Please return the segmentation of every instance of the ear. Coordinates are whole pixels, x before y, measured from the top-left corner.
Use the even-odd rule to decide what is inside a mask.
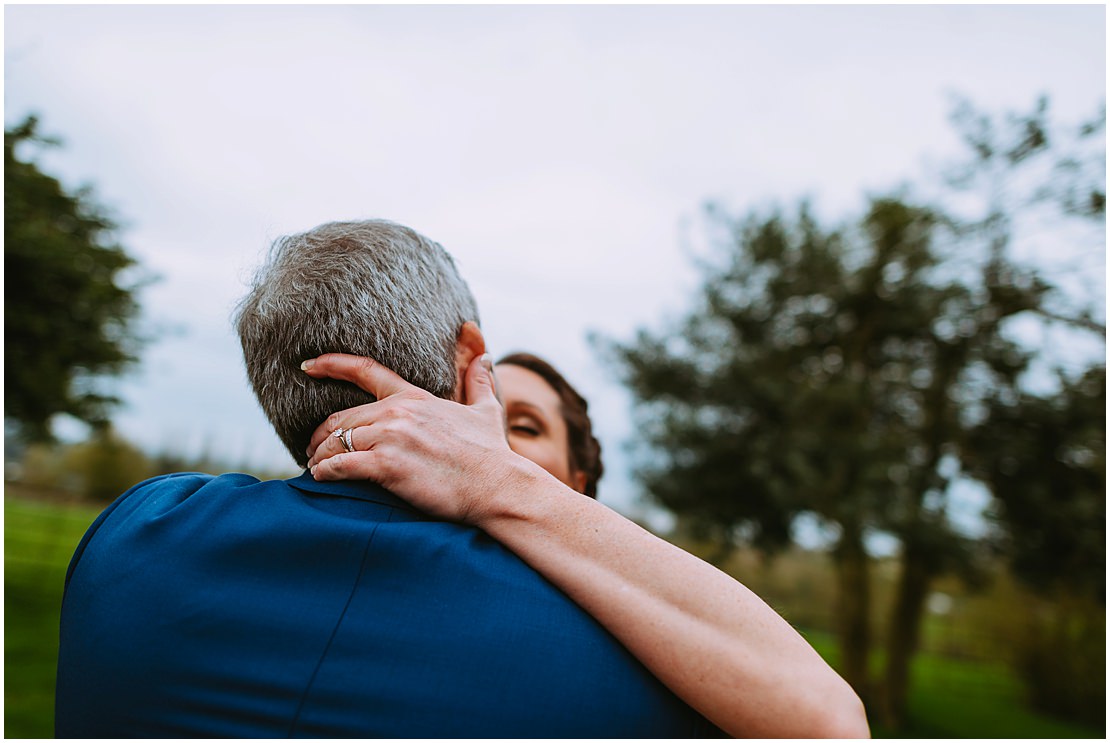
[[[484,338],[477,324],[471,321],[467,321],[462,326],[459,332],[456,347],[456,375],[457,381],[454,398],[457,402],[464,402],[464,382],[466,373],[472,361],[486,352],[486,346]]]

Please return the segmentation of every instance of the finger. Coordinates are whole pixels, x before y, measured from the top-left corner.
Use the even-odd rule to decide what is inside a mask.
[[[351,453],[341,453],[317,463],[311,467],[311,473],[315,480],[320,481],[349,480],[367,480],[378,481],[380,474],[378,464],[380,460],[375,451],[360,451]]]
[[[319,444],[310,456],[307,465],[310,468],[316,464],[327,459],[348,452],[342,438],[342,437],[348,430],[352,431],[352,444],[354,440],[354,429],[346,429],[341,427],[336,429],[336,432],[343,432],[340,436],[330,435]]]
[[[477,405],[500,404],[495,392],[495,381],[492,368],[492,357],[488,354],[483,354],[471,361],[466,373],[464,386],[466,405]]]
[[[325,443],[336,429],[370,424],[375,418],[378,403],[374,402],[350,408],[331,415],[313,431],[306,453],[311,457],[319,446]]]
[[[341,429],[344,433],[340,436],[331,435],[315,449],[314,453],[310,455],[307,465],[310,469],[314,465],[340,454],[369,450],[372,444],[370,434],[370,428],[367,424],[351,428]],[[349,439],[352,449],[347,449],[347,443]]]
[[[391,370],[371,358],[337,353],[330,353],[302,362],[301,369],[314,378],[326,377],[351,382],[380,399],[405,391],[419,389],[410,384]]]

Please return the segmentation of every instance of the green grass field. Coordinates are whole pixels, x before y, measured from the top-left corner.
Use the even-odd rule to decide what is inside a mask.
[[[63,506],[14,497],[21,491],[9,486],[5,495],[5,738],[37,738],[53,736],[53,699],[60,604],[65,571],[75,546],[100,509],[86,506]],[[1105,731],[1054,720],[1029,711],[1023,704],[1021,683],[1003,666],[956,660],[925,654],[915,661],[910,711],[912,726],[899,737],[925,738],[1105,738]],[[807,633],[807,637],[830,663],[836,666],[836,653],[832,637],[821,633]],[[873,727],[874,737],[890,737],[886,731]]]
[[[936,655],[920,654],[915,658],[912,670],[908,728],[894,735],[872,721],[872,735],[877,738],[1079,738],[1105,739],[1104,730],[1046,717],[1031,710],[1024,704],[1024,688],[1012,672],[1004,665],[954,659]],[[803,632],[807,639],[829,663],[835,667],[838,655],[833,636],[824,633]],[[877,652],[870,663],[876,671],[881,667],[882,658]]]
[[[70,558],[81,537],[101,509],[85,507],[65,507],[12,498],[10,490],[5,495],[5,738],[53,737],[53,701],[60,606],[65,572]]]

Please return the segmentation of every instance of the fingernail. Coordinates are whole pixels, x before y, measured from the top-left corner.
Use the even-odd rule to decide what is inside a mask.
[[[310,468],[310,472],[314,477],[318,465],[314,465]]]
[[[480,358],[480,362],[487,372],[491,388],[497,400],[501,402],[500,392],[496,376],[494,372],[492,356],[488,353],[484,353]]]
[[[310,370],[314,366],[316,362],[314,359],[310,359],[303,362],[300,366],[301,370],[306,370],[304,371]]]

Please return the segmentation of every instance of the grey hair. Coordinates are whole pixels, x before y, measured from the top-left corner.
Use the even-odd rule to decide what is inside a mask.
[[[374,401],[375,397],[344,381],[309,378],[300,368],[301,362],[332,351],[373,357],[413,384],[441,398],[451,399],[457,386],[456,346],[461,326],[468,321],[479,322],[476,302],[449,254],[438,244],[402,225],[382,220],[328,223],[304,233],[277,239],[236,311],[234,321],[243,348],[247,374],[262,409],[297,463],[303,467],[307,461],[306,450],[313,430],[333,412]]]

